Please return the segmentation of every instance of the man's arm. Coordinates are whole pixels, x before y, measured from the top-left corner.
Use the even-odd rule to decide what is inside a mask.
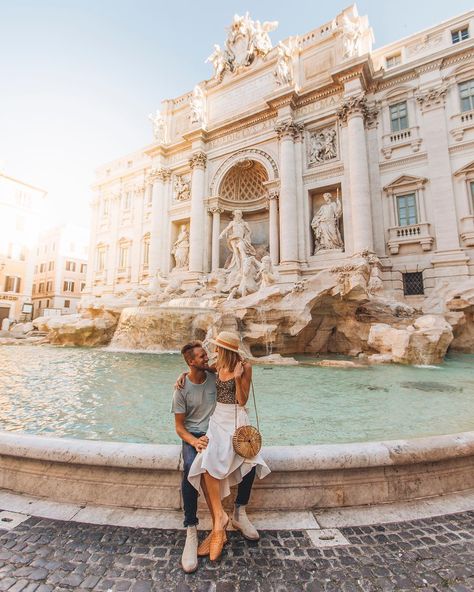
[[[197,438],[190,433],[186,428],[184,423],[185,419],[185,413],[175,413],[175,427],[177,435],[183,440],[195,448],[197,452],[201,452],[203,450],[207,447],[208,440],[207,436],[202,436],[199,438]]]

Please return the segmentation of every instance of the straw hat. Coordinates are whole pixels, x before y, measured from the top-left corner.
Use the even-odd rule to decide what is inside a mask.
[[[221,331],[215,339],[209,339],[209,342],[217,346],[227,350],[232,351],[236,353],[242,353],[242,350],[239,349],[240,341],[239,335],[233,332],[227,331]]]

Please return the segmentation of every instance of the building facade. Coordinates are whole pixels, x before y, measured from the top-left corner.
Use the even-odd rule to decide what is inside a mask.
[[[31,292],[33,272],[33,259],[34,247],[38,233],[38,218],[44,206],[46,192],[41,189],[0,172],[0,328],[5,317],[11,321],[22,319],[23,305],[31,303]]]
[[[62,225],[41,233],[36,248],[32,290],[33,318],[47,314],[71,314],[75,313],[86,284],[87,261],[89,242],[89,237],[86,230],[72,225]]]
[[[373,35],[367,17],[360,17],[354,5],[306,34],[281,41],[273,48],[269,35],[278,24],[253,22],[248,15],[234,17],[223,50],[217,44],[209,59],[215,70],[212,78],[196,85],[190,93],[164,102],[161,111],[152,116],[154,143],[98,169],[92,208],[92,227],[86,292],[95,295],[119,293],[149,284],[157,271],[162,277],[177,275],[190,284],[228,265],[230,251],[222,235],[237,209],[242,212],[257,258],[268,254],[282,282],[295,281],[348,261],[352,255],[368,248],[381,260],[384,287],[400,297],[428,295],[445,282],[458,282],[474,275],[474,10],[377,50],[372,50]]]

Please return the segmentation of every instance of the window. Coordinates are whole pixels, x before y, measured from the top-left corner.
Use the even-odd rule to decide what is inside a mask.
[[[404,295],[424,295],[424,290],[423,277],[422,272],[414,272],[410,273],[403,273],[403,285]]]
[[[40,266],[40,273],[44,273],[46,269],[46,263],[41,263]]]
[[[406,101],[405,101],[390,106],[390,117],[391,131],[396,132],[408,128],[408,124],[407,105]]]
[[[20,260],[22,261],[26,261],[26,259],[27,251],[25,247],[21,247],[20,254]]]
[[[461,112],[469,111],[474,109],[474,79],[470,80],[459,84],[459,90],[461,106]]]
[[[47,281],[46,288],[46,292],[48,292],[48,293],[52,291],[53,283],[52,281]]]
[[[73,292],[74,290],[74,282],[69,280],[65,280],[63,284],[63,291],[66,292]]]
[[[455,30],[451,31],[452,41],[453,44],[458,43],[465,40],[469,38],[469,30],[467,26],[460,29]]]
[[[86,273],[87,269],[87,264],[82,263],[80,268],[80,272],[82,273]]]
[[[38,293],[44,293],[44,290],[45,286],[44,282],[40,282],[39,284]]]
[[[50,300],[48,298],[46,301],[46,308],[49,308],[50,304]]]
[[[470,190],[472,205],[472,209],[474,212],[474,181],[471,181],[470,184]]]
[[[65,299],[64,302],[64,308],[70,308],[70,301],[69,299]]]
[[[70,271],[75,272],[76,268],[76,266],[75,262],[71,261],[66,261],[66,271]]]
[[[35,294],[36,292],[36,284],[33,284],[32,287],[32,294]]]
[[[131,191],[128,191],[124,193],[122,199],[122,206],[124,211],[130,210],[131,204]]]
[[[48,265],[48,271],[50,271],[54,270],[54,261],[50,261]]]
[[[398,220],[399,226],[406,226],[418,223],[417,217],[416,204],[416,197],[414,193],[405,195],[399,196],[396,197],[397,204]]]
[[[103,200],[102,209],[102,215],[103,217],[107,217],[109,213],[109,199],[107,198]]]
[[[83,292],[85,288],[86,284],[85,282],[81,282],[80,287],[80,291]]]
[[[119,269],[123,270],[127,268],[128,264],[129,245],[127,244],[121,244],[119,247]]]
[[[102,247],[97,249],[97,271],[100,272],[104,271],[105,267],[106,251],[105,247]]]
[[[396,54],[386,58],[386,65],[387,69],[392,68],[400,64],[401,64],[401,54]]]
[[[12,292],[19,293],[20,291],[21,278],[16,276],[7,276],[9,275],[5,276],[5,282],[4,291],[7,292]]]
[[[38,265],[35,265],[34,268],[34,273],[37,274],[38,272]]]

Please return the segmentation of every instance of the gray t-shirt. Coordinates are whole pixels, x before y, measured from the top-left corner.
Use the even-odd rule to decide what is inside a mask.
[[[172,413],[185,413],[185,418],[184,425],[190,433],[207,432],[210,417],[214,411],[216,400],[216,377],[214,373],[210,372],[206,372],[206,380],[201,384],[193,384],[187,376],[183,389],[176,389],[173,395],[171,410]]]

